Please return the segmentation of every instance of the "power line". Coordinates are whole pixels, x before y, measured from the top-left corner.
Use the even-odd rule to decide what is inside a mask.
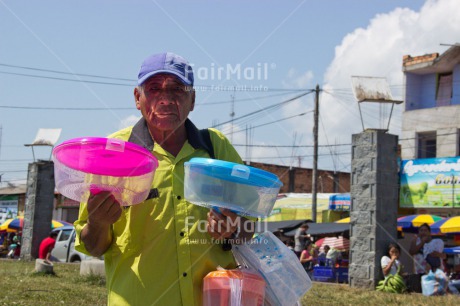
[[[8,67],[17,68],[36,71],[48,72],[52,73],[68,75],[79,76],[87,77],[100,78],[106,79],[117,80],[134,82],[137,80],[133,79],[121,78],[105,76],[90,74],[84,74],[67,72],[55,70],[38,68],[23,66],[13,65],[2,63],[0,63],[0,66]]]
[[[279,123],[279,122],[287,120],[293,118],[306,115],[307,114],[312,112],[313,111],[310,111],[291,116],[280,119],[266,123],[255,126],[251,126],[251,129],[260,127],[268,125],[275,123]],[[237,133],[246,131],[246,129],[242,129],[244,130],[235,131],[232,133]],[[225,130],[220,131],[224,133],[227,131]]]
[[[222,123],[216,124],[218,125],[212,126],[215,127],[220,126],[238,120],[249,117],[250,116],[261,113],[265,111],[272,110],[275,108],[278,108],[286,104],[302,97],[314,91],[312,90],[307,91],[309,92],[305,92],[292,98],[282,102],[266,107],[239,117]]]

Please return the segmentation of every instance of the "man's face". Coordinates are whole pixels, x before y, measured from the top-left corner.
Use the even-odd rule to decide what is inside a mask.
[[[186,86],[175,76],[168,74],[160,74],[152,77],[143,83],[141,91],[137,87],[134,92],[136,102],[136,106],[141,112],[143,116],[147,121],[148,125],[162,131],[174,131],[183,124],[194,107],[195,94],[191,86]]]

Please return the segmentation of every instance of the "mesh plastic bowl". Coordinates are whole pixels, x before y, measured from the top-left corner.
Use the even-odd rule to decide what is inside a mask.
[[[126,206],[137,204],[145,200],[149,194],[155,171],[158,166],[158,161],[149,151],[139,145],[117,139],[92,137],[69,139],[53,149],[52,156],[54,164],[56,188],[60,193],[69,198],[83,203],[88,199],[90,192],[95,193],[99,191],[110,191],[121,205]]]

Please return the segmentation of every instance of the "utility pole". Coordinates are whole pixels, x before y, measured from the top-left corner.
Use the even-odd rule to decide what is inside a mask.
[[[234,86],[233,94],[231,96],[232,100],[231,105],[231,110],[230,114],[231,120],[231,130],[230,135],[231,133],[230,141],[232,144],[233,140],[233,121],[235,114],[234,108],[235,92],[235,88]]]
[[[312,181],[312,218],[313,222],[317,222],[317,189],[318,173],[317,169],[318,159],[318,129],[319,107],[319,95],[320,89],[317,83],[315,90],[315,96],[314,119],[313,133],[314,147],[313,158]]]

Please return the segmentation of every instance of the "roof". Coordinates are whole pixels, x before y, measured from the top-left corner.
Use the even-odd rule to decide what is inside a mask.
[[[350,230],[350,224],[346,223],[308,223],[309,227],[307,233],[311,235],[331,234],[335,233],[339,233]],[[285,236],[294,236],[295,234],[296,229],[292,229],[292,230],[285,232],[284,233]]]
[[[407,55],[403,56],[403,71],[418,74],[441,73],[445,73],[452,72],[453,68],[460,63],[460,44],[455,44],[448,49],[440,55],[437,53],[428,54],[420,56],[413,56]]]
[[[260,233],[268,231],[273,232],[282,231],[280,232],[289,231],[297,228],[304,222],[306,221],[303,220],[289,220],[285,221],[281,221],[267,222],[262,221],[257,223],[255,232]]]
[[[26,184],[23,184],[19,185],[15,185],[7,187],[1,188],[0,189],[0,195],[12,195],[21,194],[25,194],[26,192],[27,187]]]

